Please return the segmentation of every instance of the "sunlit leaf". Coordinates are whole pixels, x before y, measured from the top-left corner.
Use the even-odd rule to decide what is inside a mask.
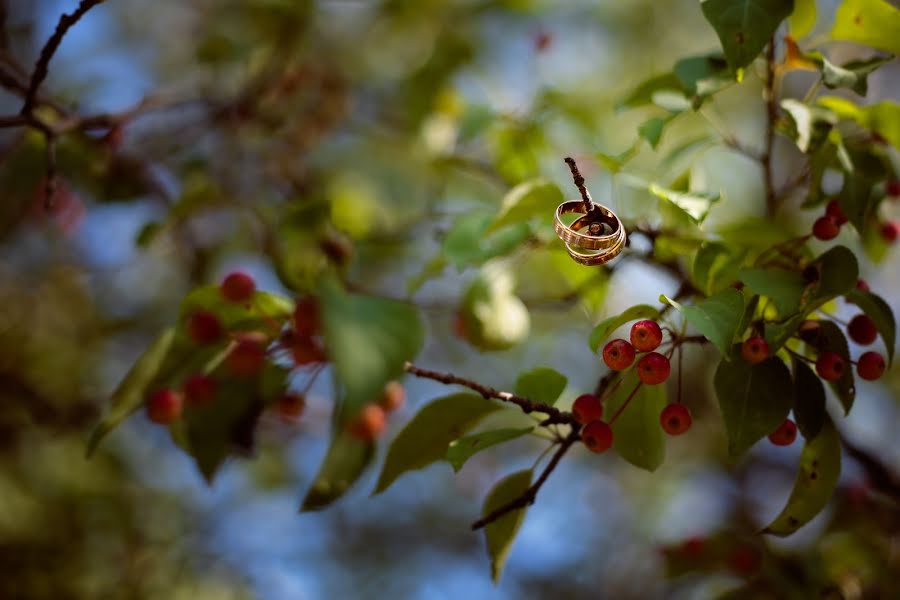
[[[855,42],[878,49],[894,53],[900,53],[900,37],[898,33],[900,29],[900,10],[885,0],[844,0],[838,6],[831,35],[835,39]]]
[[[667,201],[676,206],[687,215],[696,223],[701,223],[706,217],[713,204],[720,200],[720,195],[700,192],[680,192],[662,187],[652,182],[648,188],[651,193],[660,198]]]
[[[484,267],[465,292],[460,313],[464,326],[466,339],[475,346],[483,350],[492,351],[506,350],[522,342],[527,336],[530,329],[530,317],[526,306],[513,292],[513,281],[512,276],[503,264],[493,263]]]
[[[681,312],[690,324],[714,344],[726,359],[730,354],[730,350],[744,313],[744,296],[734,288],[729,288],[691,305],[683,305],[665,296],[660,296],[660,301],[668,303]]]
[[[485,234],[493,232],[505,226],[525,223],[537,217],[547,219],[552,215],[556,208],[563,200],[563,193],[555,183],[542,179],[537,179],[517,185],[504,197],[499,213],[486,229]]]

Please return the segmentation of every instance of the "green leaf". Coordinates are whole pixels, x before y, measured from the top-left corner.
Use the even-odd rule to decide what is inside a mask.
[[[718,35],[730,67],[735,71],[747,66],[756,58],[773,35],[781,22],[790,15],[794,7],[794,0],[702,0],[701,5],[703,13]]]
[[[855,42],[878,49],[894,53],[900,53],[900,10],[883,0],[844,0],[839,6],[835,15],[835,20],[831,35],[834,39]]]
[[[467,266],[480,265],[493,258],[507,254],[521,245],[531,234],[531,227],[526,223],[519,223],[505,227],[488,236],[488,229],[494,220],[494,215],[478,212],[464,214],[458,219],[447,233],[443,243],[442,249],[447,259],[460,270]],[[555,205],[549,211],[555,210]]]
[[[333,362],[336,377],[346,392],[341,416],[355,415],[363,405],[378,397],[387,382],[400,376],[403,372],[404,362],[413,359],[422,347],[424,339],[424,330],[418,313],[414,307],[394,300],[347,293],[336,279],[325,279],[320,292],[324,337],[329,356]]]
[[[616,104],[616,110],[619,111],[639,107],[644,105],[651,104],[654,94],[661,91],[673,91],[678,92],[682,91],[682,86],[678,78],[674,73],[665,73],[653,77],[640,84],[635,88],[622,100]]]
[[[728,288],[693,305],[683,305],[665,296],[660,297],[660,302],[667,302],[682,313],[690,324],[711,341],[720,351],[724,357],[728,357],[739,325],[744,313],[744,296],[734,288]]]
[[[407,285],[407,294],[411,296],[415,294],[425,283],[443,273],[447,265],[447,260],[443,254],[437,254],[425,264],[419,272],[408,280]]]
[[[794,406],[793,410],[797,425],[804,438],[809,440],[815,437],[821,429],[827,416],[825,408],[826,404],[825,390],[822,381],[812,369],[801,359],[793,357],[794,375]]]
[[[794,99],[786,99],[781,102],[781,106],[792,119],[796,134],[795,140],[798,147],[803,153],[815,153],[828,139],[829,133],[837,122],[837,116],[829,110],[815,106],[811,106]]]
[[[801,274],[797,272],[779,269],[746,268],[738,271],[737,277],[755,292],[768,297],[773,303],[778,311],[779,315],[786,316],[798,311],[800,302],[806,283]]]
[[[111,395],[109,407],[105,415],[92,431],[87,444],[86,455],[90,457],[104,437],[132,413],[140,408],[144,403],[144,398],[148,387],[158,374],[175,340],[175,328],[171,327],[162,331],[134,364]]]
[[[734,271],[743,261],[746,253],[739,251],[731,246],[718,242],[704,242],[698,250],[694,258],[691,271],[694,284],[707,295],[720,291],[735,281]]]
[[[609,397],[605,402],[604,413],[609,418],[617,412],[632,393],[634,393],[627,407],[621,412],[612,425],[614,436],[613,447],[623,459],[640,468],[654,472],[665,460],[665,445],[664,434],[659,421],[661,413],[667,403],[665,385],[642,385],[634,392],[639,382],[636,370],[633,369],[624,374],[624,380]]]
[[[526,508],[511,511],[485,527],[485,535],[488,553],[491,559],[492,577],[495,583],[499,581],[513,541],[525,517]],[[531,484],[532,472],[530,469],[516,472],[504,478],[495,485],[488,494],[482,512],[482,516],[486,516],[495,510],[520,497],[527,491]]]
[[[500,409],[499,405],[480,396],[468,393],[460,393],[437,399],[421,409],[396,437],[391,445],[374,493],[379,493],[385,490],[401,475],[409,471],[420,469],[444,458],[452,441],[457,439],[477,425],[485,416]]]
[[[790,33],[796,39],[802,38],[812,31],[816,23],[817,14],[816,7],[816,0],[794,0],[795,5],[794,10],[788,20]]]
[[[896,338],[896,322],[891,308],[884,299],[873,293],[864,291],[854,288],[846,294],[847,300],[857,305],[867,315],[872,319],[885,344],[888,356],[889,364],[892,363]]]
[[[589,337],[589,346],[594,352],[598,351],[601,345],[614,330],[631,321],[642,319],[655,319],[659,318],[659,310],[653,306],[642,304],[628,308],[618,315],[608,318],[601,322],[593,328]]]
[[[780,359],[774,356],[752,366],[741,358],[740,345],[736,344],[731,351],[731,360],[723,360],[719,363],[714,378],[714,385],[725,425],[730,455],[736,457],[744,453],[760,439],[769,434],[782,424],[791,410],[792,398],[792,382],[788,369]]]
[[[342,496],[357,480],[374,458],[375,452],[375,443],[359,440],[345,431],[339,431],[334,437],[317,474],[301,506],[301,511],[317,510],[327,506]]]
[[[815,262],[819,272],[819,281],[813,287],[813,295],[807,307],[807,312],[811,311],[825,303],[854,289],[859,276],[858,262],[855,255],[846,246],[834,246],[817,258]]]
[[[515,388],[515,394],[545,404],[554,405],[567,385],[567,378],[563,375],[550,367],[538,367],[520,375],[517,380]]]
[[[527,336],[530,329],[530,317],[526,306],[513,292],[513,279],[506,266],[498,263],[492,263],[485,266],[476,278],[471,283],[464,296],[460,313],[468,342],[483,350],[493,351],[506,350],[522,342]]]
[[[554,183],[544,179],[536,179],[519,184],[505,195],[499,213],[486,229],[485,233],[491,233],[503,227],[510,225],[519,225],[537,217],[545,218],[553,214],[557,206],[563,202],[564,198],[561,189]]]
[[[900,148],[900,104],[889,100],[885,100],[866,106],[860,106],[846,99],[835,96],[823,96],[816,99],[817,104],[830,110],[841,118],[856,121],[859,125],[879,134],[896,148]]]
[[[450,443],[446,453],[446,459],[457,473],[473,455],[483,450],[520,437],[533,431],[534,427],[526,427],[524,428],[507,428],[485,431],[464,436]]]
[[[645,139],[649,143],[653,149],[656,149],[661,139],[662,134],[665,127],[672,118],[653,117],[641,124],[638,128],[638,132],[641,138]]]
[[[874,181],[857,173],[845,173],[843,185],[838,198],[842,210],[858,232],[863,232],[868,229],[871,221],[877,211],[878,201],[872,190]]]
[[[807,441],[801,454],[798,475],[786,506],[770,525],[763,532],[783,537],[792,534],[815,517],[825,507],[832,496],[839,479],[841,468],[841,444],[839,435],[831,419],[826,419],[818,435]]]
[[[842,329],[831,320],[819,320],[817,331],[804,333],[804,340],[816,349],[816,354],[826,351],[835,352],[845,360],[845,367],[841,376],[838,380],[829,382],[829,385],[835,393],[845,410],[845,414],[850,412],[855,399],[855,388],[853,370],[850,362],[851,358],[847,341]]]
[[[827,60],[824,56],[819,57],[821,61],[822,79],[824,85],[830,89],[843,88],[851,89],[860,96],[866,96],[868,88],[868,75],[880,67],[893,61],[893,55],[885,57],[875,56],[868,59],[849,62],[839,67]]]
[[[726,61],[721,55],[710,55],[684,58],[675,63],[674,70],[675,74],[689,95],[695,97],[702,97],[710,95],[735,82],[734,75],[730,70]]]
[[[666,172],[670,171],[684,157],[691,156],[698,151],[714,145],[714,139],[707,135],[696,138],[687,140],[672,150],[661,163],[659,167],[661,171]]]
[[[652,182],[648,188],[651,193],[660,198],[669,202],[680,209],[693,221],[699,224],[706,218],[713,204],[719,201],[721,195],[698,192],[680,192],[662,187]]]
[[[252,330],[257,329],[268,330],[272,321],[284,319],[293,313],[294,304],[289,298],[268,292],[256,291],[248,304],[235,303],[227,300],[222,296],[220,285],[205,285],[192,290],[181,302],[180,313],[182,320],[197,310],[205,310],[214,313],[226,329]]]

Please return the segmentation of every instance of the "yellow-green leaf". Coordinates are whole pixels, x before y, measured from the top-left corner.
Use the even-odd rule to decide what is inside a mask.
[[[900,53],[900,10],[885,0],[844,0],[838,7],[835,16],[835,22],[831,34],[834,39],[850,41],[870,46],[874,48],[894,53]]]
[[[522,508],[511,511],[485,527],[485,534],[488,552],[491,559],[492,577],[495,583],[499,581],[506,561],[514,539],[525,517],[526,509]],[[521,496],[531,485],[532,473],[530,469],[516,472],[499,481],[488,494],[483,508],[482,517],[486,515]]]

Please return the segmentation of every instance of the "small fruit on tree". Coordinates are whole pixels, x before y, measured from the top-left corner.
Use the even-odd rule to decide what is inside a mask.
[[[834,239],[840,233],[840,226],[836,220],[829,216],[824,216],[819,218],[814,222],[812,230],[813,236],[820,240],[826,241]]]
[[[585,425],[593,421],[601,419],[603,414],[603,405],[597,396],[593,394],[581,394],[574,402],[572,408],[572,412],[579,423]]]
[[[637,366],[638,377],[643,384],[654,385],[662,383],[668,379],[671,369],[669,360],[664,356],[656,352],[650,352],[644,356],[638,361]]]
[[[198,310],[189,316],[186,326],[187,332],[191,340],[198,344],[204,345],[218,342],[224,336],[224,330],[220,321],[216,315],[206,310]]]
[[[891,179],[886,182],[885,187],[885,192],[887,196],[894,197],[900,197],[900,180],[896,179]]]
[[[845,361],[841,356],[834,352],[828,351],[824,351],[819,356],[816,362],[815,367],[818,374],[821,378],[827,381],[835,381],[841,378],[845,367]]]
[[[883,356],[876,352],[869,351],[862,354],[857,361],[857,373],[863,379],[872,381],[880,378],[884,373],[886,366]]]
[[[204,405],[210,402],[215,398],[216,390],[216,382],[208,375],[201,373],[196,373],[187,378],[184,383],[182,390],[187,403],[196,406]]]
[[[325,362],[327,357],[324,351],[316,340],[310,337],[299,336],[292,339],[290,348],[292,357],[295,365],[300,366],[309,364]]]
[[[656,322],[649,320],[637,321],[631,328],[630,339],[633,346],[638,350],[642,352],[646,352],[654,350],[659,346],[662,340],[662,332],[659,326]]]
[[[226,276],[221,285],[221,292],[224,298],[232,302],[239,303],[244,303],[251,300],[256,289],[256,285],[254,279],[249,275],[240,271],[235,271]]]
[[[761,568],[762,558],[760,551],[749,544],[742,544],[730,552],[726,561],[728,566],[731,571],[743,577],[751,577]]]
[[[387,413],[392,412],[402,407],[405,402],[406,394],[404,386],[399,381],[391,381],[386,384],[382,393],[378,400],[378,405]]]
[[[753,336],[744,341],[741,348],[742,357],[750,364],[756,364],[768,358],[769,354],[769,346],[763,337],[759,336]]]
[[[667,405],[660,414],[660,422],[664,431],[670,435],[676,436],[685,433],[692,426],[692,419],[689,409],[684,405],[679,403]]]
[[[603,360],[607,367],[615,371],[620,371],[626,369],[631,366],[635,357],[635,349],[630,343],[623,339],[614,339],[606,344],[602,352]]]
[[[826,210],[825,215],[834,219],[838,226],[840,226],[848,222],[848,219],[842,209],[837,199],[832,199],[826,206]]]
[[[891,243],[896,241],[900,232],[900,223],[893,221],[888,221],[881,226],[881,233],[882,237],[886,242]]]
[[[320,319],[318,302],[314,296],[306,296],[297,299],[292,317],[294,329],[299,336],[310,337],[318,334],[320,329]]]
[[[794,421],[790,419],[786,419],[775,431],[769,434],[768,438],[773,445],[784,446],[792,444],[797,436],[797,427]]]
[[[286,393],[278,400],[276,407],[277,413],[284,419],[293,421],[299,419],[305,408],[306,403],[305,398],[302,394]]]
[[[848,333],[851,339],[858,344],[863,345],[868,345],[875,341],[877,334],[877,329],[872,319],[865,314],[858,314],[848,323]]]
[[[348,430],[352,436],[363,441],[374,441],[383,433],[386,428],[386,415],[384,411],[378,404],[371,403],[364,406],[360,412],[348,425]]]
[[[608,450],[612,446],[613,440],[613,432],[609,424],[600,420],[594,420],[586,425],[582,430],[581,435],[582,440],[587,449],[595,453],[602,453]]]
[[[183,406],[181,396],[174,390],[168,388],[164,388],[155,391],[149,397],[146,404],[147,415],[150,420],[159,424],[169,424],[175,421],[181,415]]]
[[[858,279],[856,284],[856,288],[860,290],[865,292],[869,292],[870,291],[870,287],[866,281],[862,279]]]
[[[265,349],[263,345],[256,340],[245,338],[237,340],[237,345],[231,350],[225,360],[225,364],[232,374],[241,377],[251,377],[257,375],[262,368],[265,358]]]

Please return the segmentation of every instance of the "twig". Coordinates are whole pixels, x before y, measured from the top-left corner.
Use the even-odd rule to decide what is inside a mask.
[[[62,14],[55,30],[42,49],[31,76],[21,111],[22,115],[30,115],[34,108],[39,88],[48,75],[49,64],[68,30],[78,22],[90,9],[104,1],[105,0],[81,0],[78,7],[70,14]]]
[[[765,101],[766,113],[765,148],[761,158],[764,176],[767,215],[774,216],[777,206],[777,197],[774,185],[772,160],[773,154],[775,130],[775,125],[778,115],[778,109],[776,91],[775,37],[773,36],[769,42],[766,52],[766,78],[764,84],[763,96]]]
[[[573,177],[573,181],[579,192],[584,202],[584,211],[586,215],[596,210],[596,206],[593,201],[588,190],[587,189],[584,184],[584,179],[580,172],[574,159],[570,157],[567,157],[563,160],[567,163]]]
[[[563,456],[580,437],[576,429],[573,429],[571,433],[561,442],[559,447],[537,480],[519,497],[498,508],[472,524],[471,529],[478,530],[495,521],[512,511],[524,508],[534,503],[538,492],[550,475],[555,469]]]
[[[562,411],[544,403],[536,402],[527,398],[493,388],[450,373],[444,373],[420,368],[408,362],[404,366],[405,371],[415,376],[434,380],[449,385],[456,384],[465,386],[477,392],[485,398],[494,398],[517,405],[525,413],[540,412],[546,414],[550,417],[540,424],[544,425],[563,423],[578,427],[578,422],[571,413]]]

